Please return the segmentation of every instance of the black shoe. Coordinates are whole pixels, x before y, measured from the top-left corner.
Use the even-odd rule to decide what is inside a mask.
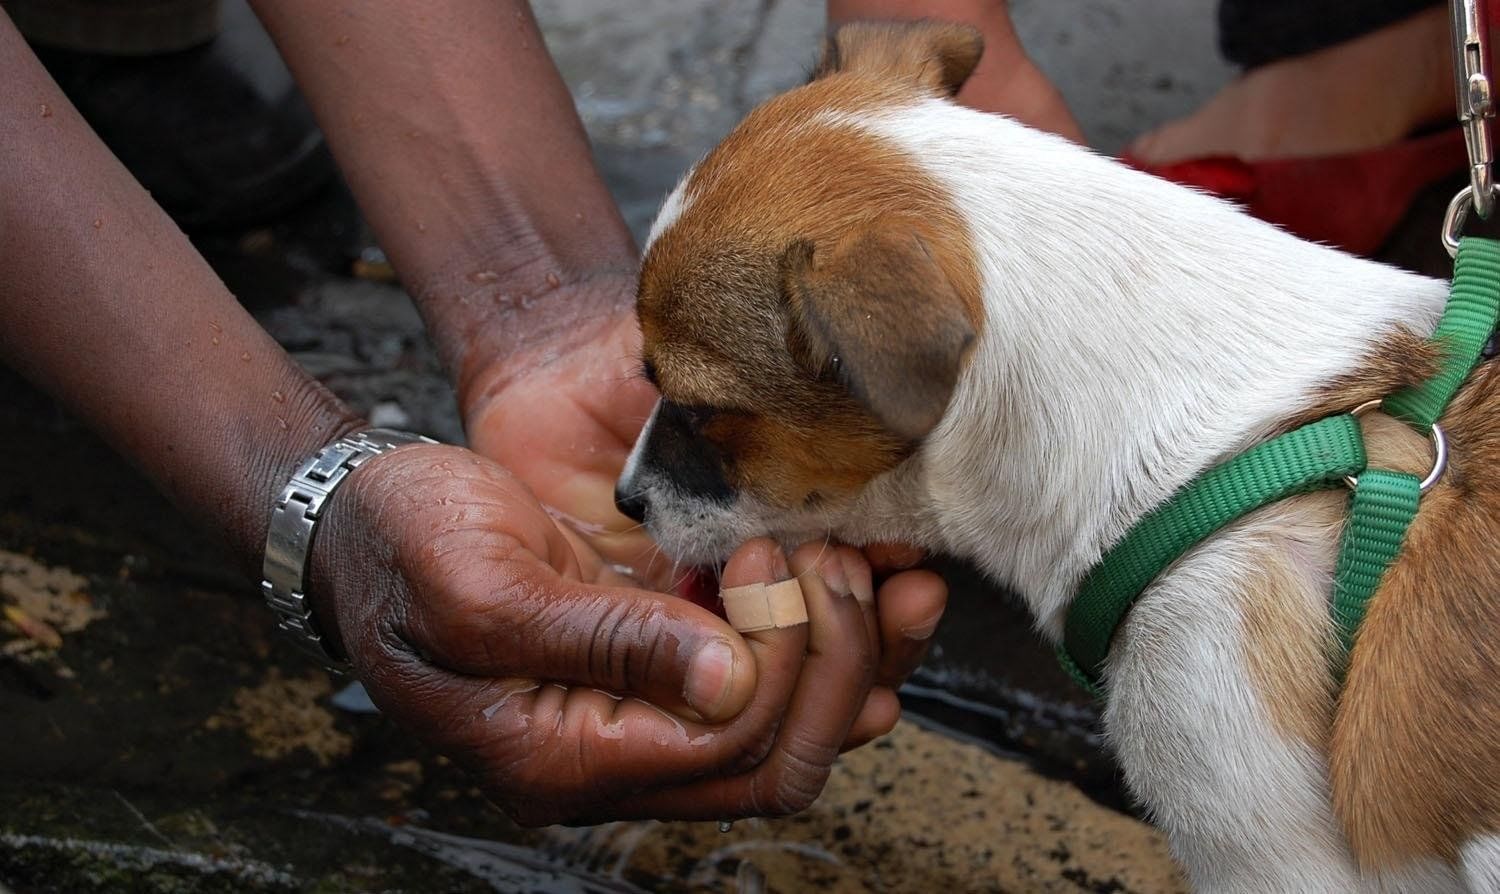
[[[147,57],[104,56],[35,46],[36,54],[98,135],[180,226],[188,230],[240,228],[266,223],[308,198],[329,180],[335,169],[320,132],[265,35],[253,23],[231,27],[211,42],[195,48]]]

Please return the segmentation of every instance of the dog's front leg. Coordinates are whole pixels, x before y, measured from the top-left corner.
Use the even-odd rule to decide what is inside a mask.
[[[1134,794],[1148,807],[1153,821],[1165,832],[1195,891],[1252,894],[1268,892],[1357,892],[1363,888],[1331,806],[1324,746],[1316,724],[1289,724],[1259,689],[1249,650],[1256,648],[1255,616],[1245,608],[1247,569],[1256,567],[1230,537],[1198,549],[1143,596],[1119,631],[1111,653],[1105,725]]]

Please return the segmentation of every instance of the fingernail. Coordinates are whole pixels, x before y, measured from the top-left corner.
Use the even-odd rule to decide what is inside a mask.
[[[845,570],[842,557],[836,553],[831,553],[823,558],[818,564],[816,568],[818,575],[823,581],[830,593],[837,596],[846,596],[851,595],[851,590]]]
[[[735,653],[729,644],[721,640],[715,640],[703,647],[692,660],[684,695],[685,702],[706,719],[717,717],[719,709],[729,694],[734,677]]]
[[[941,619],[941,613],[927,621],[908,627],[902,628],[902,634],[909,639],[916,640],[926,640],[933,635]]]
[[[851,590],[857,601],[864,605],[871,605],[874,601],[873,580],[869,565],[861,559],[846,555],[843,559],[845,573]]]

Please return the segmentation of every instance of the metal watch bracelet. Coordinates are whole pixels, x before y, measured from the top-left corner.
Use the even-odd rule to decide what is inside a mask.
[[[370,428],[337,439],[300,465],[276,499],[271,514],[264,557],[261,590],[282,631],[286,632],[297,646],[332,670],[341,672],[347,668],[347,661],[334,653],[316,624],[306,592],[307,567],[315,533],[328,499],[353,471],[371,458],[408,445],[438,443],[421,435],[382,428]]]

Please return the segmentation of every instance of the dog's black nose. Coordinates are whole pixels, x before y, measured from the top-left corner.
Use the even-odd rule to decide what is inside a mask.
[[[648,503],[643,491],[637,491],[632,493],[622,490],[621,486],[617,484],[614,493],[615,504],[621,513],[635,521],[644,523],[647,517]]]

